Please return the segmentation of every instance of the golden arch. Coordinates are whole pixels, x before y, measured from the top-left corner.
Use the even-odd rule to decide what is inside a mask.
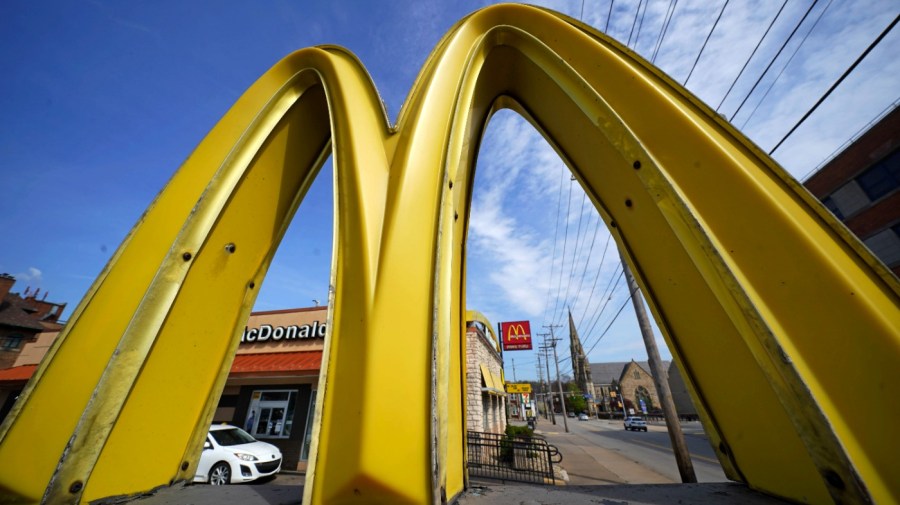
[[[204,433],[229,368],[240,331],[283,231],[333,144],[336,177],[336,237],[327,349],[305,503],[437,503],[465,488],[460,356],[463,352],[463,259],[474,158],[485,122],[497,108],[513,108],[536,126],[567,162],[608,224],[632,267],[686,379],[727,474],[762,491],[800,501],[890,502],[900,499],[900,483],[890,477],[896,446],[883,440],[900,414],[900,403],[882,398],[900,385],[900,316],[897,280],[789,176],[724,121],[657,70],[615,42],[576,21],[533,7],[502,5],[481,10],[456,25],[429,58],[394,128],[390,127],[363,66],[343,48],[324,47],[299,50],[274,66],[240,98],[171,180],[101,273],[0,431],[0,487],[14,500],[66,503],[137,492],[191,478]],[[404,397],[403,433],[395,434],[398,416],[384,395]],[[134,453],[149,455],[125,468],[119,463]],[[404,334],[396,340],[397,321],[403,321]]]

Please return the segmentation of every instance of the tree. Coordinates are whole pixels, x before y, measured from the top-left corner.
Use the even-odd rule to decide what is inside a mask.
[[[567,386],[568,392],[566,396],[566,406],[569,412],[577,413],[582,412],[587,412],[587,402],[583,396],[583,394],[576,383],[570,382]]]

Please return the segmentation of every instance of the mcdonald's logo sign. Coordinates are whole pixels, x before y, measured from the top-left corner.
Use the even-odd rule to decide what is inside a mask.
[[[513,350],[532,350],[532,345],[531,334],[529,321],[517,321],[513,322],[507,322],[501,323],[501,330],[503,341],[503,349],[508,351]]]

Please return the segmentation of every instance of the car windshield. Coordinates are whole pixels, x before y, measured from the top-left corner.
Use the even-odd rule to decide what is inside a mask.
[[[230,428],[218,430],[210,431],[211,436],[215,439],[218,444],[222,446],[230,446],[251,443],[256,441],[253,437],[244,431],[238,428]]]

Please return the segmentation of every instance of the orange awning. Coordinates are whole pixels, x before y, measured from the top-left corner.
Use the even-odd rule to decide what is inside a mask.
[[[307,351],[305,352],[250,354],[237,354],[231,368],[231,373],[278,372],[319,371],[321,364],[323,351]]]
[[[34,373],[38,365],[24,365],[21,366],[0,370],[0,382],[9,382],[28,381]]]
[[[320,369],[322,358],[322,351],[308,351],[302,352],[251,354],[242,354],[236,355],[230,371],[232,373],[286,372],[316,372]],[[25,365],[7,369],[0,369],[0,382],[17,382],[30,380],[38,365]]]

